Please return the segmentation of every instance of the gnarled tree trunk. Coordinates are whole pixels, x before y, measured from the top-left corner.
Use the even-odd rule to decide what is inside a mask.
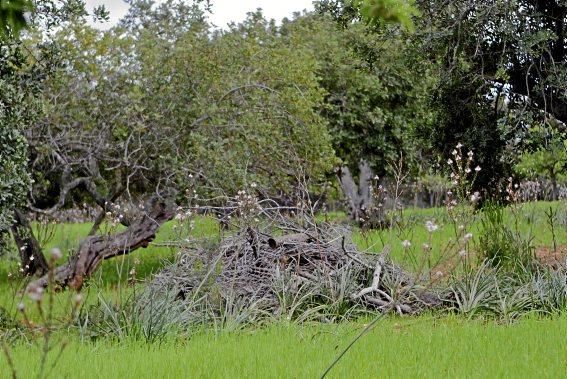
[[[349,204],[349,217],[353,220],[359,222],[370,208],[372,205],[372,198],[370,188],[372,181],[372,171],[369,165],[366,161],[362,160],[359,164],[359,184],[357,185],[348,167],[342,167],[340,173],[339,179],[343,193],[348,200]]]
[[[155,237],[156,233],[162,224],[172,219],[175,215],[176,205],[172,199],[166,199],[156,196],[150,200],[146,206],[145,211],[134,220],[125,231],[112,235],[107,236],[97,235],[86,238],[80,245],[76,254],[70,257],[67,263],[55,269],[54,276],[55,284],[61,287],[69,286],[76,289],[80,289],[85,281],[98,267],[102,261],[116,256],[128,254],[141,247],[146,247]],[[42,277],[29,285],[45,287],[50,285],[48,275]]]
[[[13,236],[17,246],[24,275],[29,276],[36,274],[42,275],[46,273],[48,269],[48,265],[40,246],[32,231],[31,226],[24,213],[17,208],[14,212],[14,223],[11,228]]]

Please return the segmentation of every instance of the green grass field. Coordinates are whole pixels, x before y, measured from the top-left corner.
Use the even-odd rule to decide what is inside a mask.
[[[400,260],[403,255],[402,241],[409,240],[412,245],[412,249],[420,249],[423,243],[431,243],[433,253],[441,251],[448,241],[455,238],[454,228],[447,216],[445,209],[409,209],[404,211],[404,228],[394,228],[383,230],[374,230],[363,234],[359,229],[353,234],[353,241],[362,249],[368,249],[378,252],[387,244],[392,248],[391,256],[396,260]],[[552,235],[551,230],[547,223],[546,211],[551,207],[560,216],[567,217],[567,203],[538,202],[523,204],[518,211],[518,230],[526,238],[533,237],[533,245],[539,247],[552,245]],[[482,231],[480,215],[476,214],[473,218],[468,231],[472,233],[475,242]],[[429,234],[425,227],[425,222],[433,219],[439,226],[439,230],[435,232],[431,241],[429,241]],[[567,230],[556,226],[556,243],[561,244],[567,244]],[[512,212],[508,211],[505,215],[505,222],[510,225],[516,222]]]
[[[56,332],[53,342],[67,341],[68,345],[50,376],[56,378],[151,378],[155,377],[174,378],[199,377],[213,378],[256,377],[260,378],[283,377],[299,378],[320,376],[334,359],[364,327],[367,320],[337,324],[284,325],[278,324],[236,332],[184,331],[157,343],[150,344],[128,337],[120,342],[110,337],[94,341],[83,340],[75,328]],[[511,325],[501,325],[491,320],[471,320],[455,316],[386,317],[378,321],[374,329],[357,342],[333,370],[330,377],[543,377],[558,378],[567,376],[567,318],[565,313],[544,318],[525,318]],[[218,238],[218,226],[213,219],[199,218],[190,236],[173,222],[165,225],[152,245],[148,248],[105,262],[83,292],[86,305],[97,303],[100,294],[120,304],[138,288],[127,283],[129,272],[135,266],[140,282],[159,271],[167,261],[175,260],[176,248],[168,246],[170,242],[185,239]],[[434,249],[440,249],[453,235],[452,227],[442,210],[409,210],[403,213],[407,228],[368,232],[354,231],[353,239],[360,248],[379,252],[386,243],[392,245],[392,257],[399,261],[404,253],[400,242],[407,238],[417,248],[430,239],[423,224],[432,218],[440,226],[432,242]],[[543,212],[551,205],[561,212],[566,212],[565,203],[537,203],[524,206],[519,230],[533,237],[534,246],[551,246],[552,237]],[[41,340],[18,339],[11,351],[20,377],[37,377]],[[17,269],[15,262],[4,259],[0,264],[0,306],[13,316],[22,295],[15,297],[17,281],[7,277]],[[63,224],[56,227],[54,237],[46,246],[46,250],[57,245],[66,253],[72,252],[90,228],[90,224]],[[59,319],[70,309],[68,292],[55,296],[55,318]],[[0,378],[10,375],[4,356],[0,354]],[[556,233],[557,244],[567,244],[567,230],[559,229]],[[476,218],[469,228],[476,237],[481,230]],[[27,303],[31,319],[37,319],[40,315]],[[50,358],[57,354],[56,348]]]
[[[498,325],[492,322],[470,321],[452,317],[438,319],[427,316],[416,318],[389,318],[378,321],[375,327],[356,344],[334,368],[329,376],[338,378],[377,377],[411,378],[415,377],[496,378],[562,378],[567,372],[567,317],[552,319],[527,319],[510,326]],[[333,360],[362,329],[364,324],[351,324],[306,326],[288,325],[276,325],[261,330],[215,334],[211,332],[198,333],[187,340],[166,341],[160,344],[149,345],[135,341],[119,343],[107,340],[91,343],[81,343],[73,339],[54,371],[56,378],[250,378],[318,378]],[[35,377],[37,373],[39,346],[22,344],[13,349],[13,356],[23,377]],[[0,377],[8,377],[9,373],[5,365],[0,365]]]

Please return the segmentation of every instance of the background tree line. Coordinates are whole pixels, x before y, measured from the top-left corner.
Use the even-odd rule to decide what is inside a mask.
[[[278,25],[262,16],[260,11],[250,13],[245,21],[220,32],[207,22],[208,2],[130,0],[130,11],[114,28],[104,32],[89,25],[87,19],[108,17],[102,7],[89,16],[80,0],[1,2],[15,6],[3,16],[2,31],[0,62],[0,231],[11,229],[23,246],[32,246],[25,216],[30,213],[53,215],[60,209],[85,202],[99,207],[99,222],[118,200],[137,202],[152,195],[162,195],[174,187],[179,195],[190,186],[206,197],[233,193],[254,183],[260,196],[293,198],[298,183],[309,182],[312,193],[321,194],[334,186],[337,167],[349,167],[356,177],[362,159],[380,176],[392,175],[391,163],[403,158],[411,180],[448,173],[443,165],[458,142],[475,151],[475,161],[482,167],[475,186],[493,197],[509,177],[547,177],[553,183],[553,198],[557,197],[561,180],[565,180],[567,101],[566,33],[567,5],[566,1],[449,1],[321,0],[313,13],[295,15]],[[29,12],[29,30],[19,33],[25,21],[15,7]],[[134,210],[120,221],[127,226],[135,221],[137,214]]]

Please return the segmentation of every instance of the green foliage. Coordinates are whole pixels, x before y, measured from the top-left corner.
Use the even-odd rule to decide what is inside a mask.
[[[557,179],[557,176],[563,174],[566,167],[567,169],[567,140],[558,138],[550,142],[547,148],[543,147],[538,148],[536,151],[523,153],[519,158],[519,162],[515,168],[518,173],[531,178],[544,177],[548,179]]]
[[[44,111],[40,96],[42,83],[59,63],[57,59],[56,46],[39,38],[42,32],[47,32],[79,12],[82,7],[80,2],[71,2],[43,1],[33,3],[34,13],[31,13],[32,1],[21,1],[1,0],[0,5],[0,234],[4,233],[12,224],[14,208],[24,206],[32,183],[30,170],[28,166],[29,142],[26,137]],[[18,32],[26,25],[31,32],[22,40]],[[30,20],[29,25],[23,15],[29,11]]]
[[[369,24],[376,24],[382,21],[389,23],[394,23],[399,24],[408,31],[414,31],[414,25],[411,17],[420,16],[420,12],[415,8],[413,1],[401,0],[355,0],[354,5],[359,8],[362,16]]]
[[[519,151],[525,147],[528,130],[533,124],[551,120],[564,122],[567,118],[564,93],[560,89],[566,86],[565,66],[552,63],[565,61],[567,51],[564,47],[565,23],[567,19],[567,9],[559,2],[543,2],[531,0],[511,1],[482,1],[460,0],[448,3],[444,1],[417,1],[418,5],[424,17],[418,19],[419,29],[424,31],[424,46],[428,57],[441,64],[441,79],[435,93],[434,107],[439,110],[440,120],[434,128],[423,130],[424,141],[429,141],[435,153],[447,156],[447,146],[453,146],[458,142],[473,147],[481,167],[491,169],[480,171],[477,184],[497,196],[499,182],[512,174]],[[537,70],[532,69],[539,64],[543,65]]]
[[[521,272],[532,267],[534,259],[534,250],[531,238],[522,238],[513,230],[508,226],[508,222],[505,218],[504,208],[497,204],[488,204],[483,208],[481,222],[481,234],[479,237],[479,248],[482,253],[481,258],[486,260],[494,266],[503,268],[509,270]]]
[[[324,118],[319,115],[318,108],[323,100],[323,92],[319,87],[315,70],[317,63],[307,46],[290,46],[260,14],[253,14],[243,23],[226,32],[213,33],[202,19],[200,11],[193,8],[179,8],[180,17],[188,22],[182,26],[164,21],[169,19],[136,8],[135,18],[154,17],[156,22],[147,28],[128,32],[119,28],[103,33],[82,24],[71,25],[57,34],[57,42],[65,48],[64,59],[71,64],[61,68],[47,84],[44,95],[51,114],[40,125],[43,133],[36,133],[39,158],[35,172],[57,179],[62,168],[49,166],[53,140],[82,138],[100,168],[112,166],[113,170],[99,170],[102,187],[111,188],[128,176],[131,191],[140,193],[157,183],[184,188],[196,180],[200,191],[219,190],[233,193],[253,182],[270,193],[289,192],[300,177],[308,177],[315,183],[331,170],[336,161]],[[75,173],[91,169],[90,163],[83,160],[84,148],[72,149],[63,150]],[[129,18],[129,29],[139,21]]]
[[[32,10],[32,3],[28,0],[0,0],[0,38],[5,38],[11,35],[18,36],[20,31],[27,26],[27,22],[24,14]]]
[[[418,129],[430,124],[434,119],[434,111],[429,106],[429,92],[437,80],[431,65],[422,61],[417,54],[416,41],[392,33],[386,29],[371,28],[361,23],[350,23],[344,26],[337,25],[327,12],[321,16],[310,16],[299,18],[283,26],[283,30],[290,40],[290,44],[310,46],[317,58],[319,83],[326,93],[320,112],[327,120],[334,148],[339,158],[356,173],[360,159],[368,161],[380,176],[388,171],[389,163],[397,161],[402,154],[408,164],[417,157],[420,149],[415,143],[415,134]]]
[[[519,156],[518,161],[514,168],[517,174],[521,176],[536,180],[543,179],[551,182],[551,198],[556,201],[559,197],[559,184],[564,183],[567,179],[565,172],[567,168],[567,138],[565,132],[561,132],[552,128],[536,128],[531,129],[529,135],[536,135],[531,144],[535,146],[532,150],[528,149]],[[538,134],[544,134],[544,138],[538,138]]]
[[[30,185],[30,177],[27,170],[27,142],[24,135],[25,130],[30,126],[39,110],[37,102],[33,95],[34,86],[30,78],[27,66],[28,60],[22,49],[21,42],[12,35],[0,39],[0,236],[12,225],[14,207],[23,205]]]
[[[30,182],[30,178],[27,171],[27,143],[23,133],[29,122],[29,116],[34,110],[30,103],[25,99],[26,95],[16,83],[11,83],[4,79],[0,79],[0,205],[0,233],[6,231],[12,225],[13,211],[14,207],[24,204]]]
[[[200,37],[188,35],[177,43],[175,52],[163,66],[169,68],[174,79],[170,88],[164,90],[171,99],[181,96],[193,100],[189,102],[176,102],[174,106],[176,123],[190,125],[192,119],[206,115],[207,119],[188,130],[183,143],[190,155],[187,160],[195,171],[206,177],[210,184],[228,190],[238,190],[246,181],[255,183],[271,192],[279,190],[289,191],[299,176],[305,175],[316,182],[333,167],[335,161],[324,119],[316,111],[324,96],[318,85],[315,69],[317,63],[306,46],[286,44],[260,14],[256,14],[237,27],[209,42]],[[187,83],[193,83],[191,92],[187,91]]]

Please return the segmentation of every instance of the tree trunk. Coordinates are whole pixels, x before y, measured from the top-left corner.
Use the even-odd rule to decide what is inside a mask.
[[[360,217],[359,200],[358,190],[353,177],[348,167],[342,167],[340,174],[339,179],[343,193],[347,199],[349,203],[349,218],[355,221],[358,221]]]
[[[559,197],[559,190],[557,180],[557,174],[556,176],[555,172],[551,172],[551,176],[550,174],[551,179],[552,193],[551,200],[553,201],[557,201]]]
[[[88,236],[92,236],[96,234],[105,218],[106,214],[108,210],[107,203],[101,205],[101,210],[97,216],[91,229]],[[117,201],[120,196],[121,196],[125,189],[120,183],[110,198],[110,202],[113,203]],[[122,225],[128,227],[130,223],[121,220]]]
[[[367,161],[363,160],[359,163],[359,206],[361,210],[365,213],[371,208],[373,201],[371,192],[371,188],[373,176],[373,173],[371,168]]]
[[[39,243],[34,236],[31,226],[24,213],[17,208],[14,212],[15,217],[15,221],[11,228],[14,239],[18,249],[22,267],[22,271],[24,275],[29,276],[36,274],[42,275],[46,273],[48,269],[48,265],[40,246]]]
[[[67,263],[55,269],[54,278],[55,284],[61,287],[69,286],[76,289],[80,289],[85,281],[98,267],[102,261],[113,257],[127,254],[141,247],[147,247],[154,238],[161,225],[175,217],[176,205],[172,199],[153,197],[145,207],[145,212],[135,219],[125,231],[109,236],[96,235],[86,238],[80,245],[76,254],[70,257]],[[45,275],[29,286],[38,286],[45,287],[49,285],[48,276]]]
[[[359,184],[357,185],[348,167],[341,168],[339,179],[343,193],[349,202],[349,217],[358,223],[362,218],[366,218],[369,214],[373,204],[371,190],[372,178],[373,174],[369,165],[366,161],[362,160],[359,164]]]

